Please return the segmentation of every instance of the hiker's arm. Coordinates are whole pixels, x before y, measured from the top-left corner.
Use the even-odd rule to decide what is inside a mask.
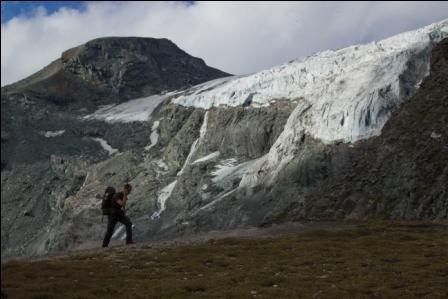
[[[122,205],[121,205],[123,209],[125,208],[127,200],[128,200],[127,195],[128,194],[124,194],[122,202]]]
[[[119,199],[116,200],[116,201],[118,205],[119,203],[120,207],[124,208],[126,204],[127,199],[127,195],[126,194],[123,196],[123,200]]]

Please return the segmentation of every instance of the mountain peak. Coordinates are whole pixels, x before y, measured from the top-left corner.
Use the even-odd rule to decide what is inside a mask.
[[[81,91],[85,94],[101,94],[101,97],[116,98],[115,102],[158,93],[168,90],[181,89],[213,79],[230,75],[217,69],[207,66],[202,59],[191,56],[168,39],[145,38],[141,37],[105,37],[92,40],[63,52],[61,57],[40,71],[27,78],[9,86],[4,91],[9,92],[29,92],[43,96],[50,96],[54,98],[65,98]]]
[[[163,38],[133,37],[101,37],[89,41],[79,46],[64,51],[61,56],[61,60],[65,62],[71,59],[74,59],[80,56],[89,56],[89,58],[98,58],[103,55],[107,56],[119,53],[128,52],[133,52],[137,55],[147,56],[149,52],[154,53],[159,52],[169,54],[187,54],[178,47],[175,43],[168,39]]]

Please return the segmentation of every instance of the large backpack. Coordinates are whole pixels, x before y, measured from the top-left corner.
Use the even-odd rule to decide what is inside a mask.
[[[102,214],[105,215],[109,215],[113,213],[114,206],[113,203],[113,199],[114,195],[116,192],[115,188],[109,186],[106,189],[103,196],[101,206]]]

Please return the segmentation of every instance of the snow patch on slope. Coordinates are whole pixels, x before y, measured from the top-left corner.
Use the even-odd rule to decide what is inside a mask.
[[[159,210],[153,213],[151,217],[152,220],[159,218],[160,218],[161,213],[166,209],[166,200],[170,197],[173,190],[177,183],[177,179],[165,187],[159,192],[158,197]]]
[[[208,111],[207,111],[204,116],[203,122],[200,129],[200,136],[195,140],[191,146],[190,151],[186,159],[182,168],[177,174],[177,176],[181,176],[187,166],[199,147],[205,135],[207,129],[208,115]]]
[[[127,102],[116,105],[109,105],[101,108],[92,114],[88,115],[84,117],[85,120],[94,119],[104,120],[104,121],[113,123],[114,122],[126,122],[147,121],[154,110],[166,99],[170,96],[175,92],[162,95],[154,95],[147,97],[131,100]]]
[[[59,136],[65,133],[65,130],[60,130],[56,131],[51,131],[41,132],[39,133],[47,138],[50,138]]]
[[[238,189],[234,189],[230,191],[223,194],[219,196],[215,199],[209,203],[205,205],[200,208],[199,209],[196,213],[202,210],[206,210],[210,208],[216,204],[229,195],[235,192]]]
[[[155,121],[152,126],[152,131],[150,137],[151,144],[145,147],[145,150],[149,150],[154,146],[156,145],[158,140],[159,134],[158,135],[157,130],[159,125],[159,121]]]
[[[111,155],[116,154],[114,153],[118,152],[118,149],[112,148],[107,142],[107,141],[101,138],[92,138],[94,141],[99,142],[103,149],[105,150]]]
[[[126,239],[126,234],[125,225],[124,225],[120,223],[118,227],[113,234],[111,238],[111,239],[124,240]],[[136,227],[135,226],[133,223],[132,228]]]
[[[118,228],[115,230],[111,238],[114,239],[118,239],[119,236],[123,234],[125,227],[123,224],[119,224]]]
[[[191,164],[195,164],[203,162],[214,159],[218,157],[219,157],[220,153],[221,152],[218,151],[214,152],[206,156],[196,160]]]
[[[226,190],[233,188],[234,182],[242,178],[250,169],[257,161],[257,159],[244,162],[237,164],[237,160],[233,158],[220,161],[219,164],[215,165],[216,170],[210,173],[213,177],[212,182],[218,186]]]

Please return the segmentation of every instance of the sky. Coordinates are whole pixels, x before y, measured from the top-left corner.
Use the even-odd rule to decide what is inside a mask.
[[[255,72],[324,50],[340,48],[355,44],[366,43],[437,22],[448,18],[448,2],[240,2],[132,2],[116,1],[112,2],[86,1],[1,1],[1,86],[9,84],[31,75],[59,57],[64,50],[80,45],[92,39],[107,36],[131,36],[168,38],[191,55],[204,59],[207,64],[233,74],[246,74]]]

